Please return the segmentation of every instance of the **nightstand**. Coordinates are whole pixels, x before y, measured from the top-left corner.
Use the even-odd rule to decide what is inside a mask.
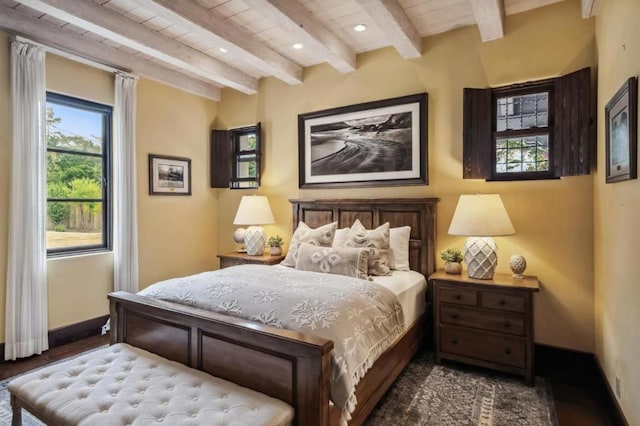
[[[237,252],[229,252],[231,253],[220,254],[217,256],[220,260],[220,269],[232,266],[244,264],[250,264],[273,265],[280,263],[284,259],[284,255],[273,256],[266,254],[259,256],[252,256],[245,253]]]
[[[536,277],[526,276],[520,280],[512,278],[510,274],[496,273],[492,280],[481,280],[469,278],[464,271],[462,275],[452,275],[440,270],[428,277],[433,286],[434,304],[435,360],[438,365],[442,359],[452,360],[522,375],[529,386],[533,385],[534,371],[533,292],[539,291],[539,282]]]

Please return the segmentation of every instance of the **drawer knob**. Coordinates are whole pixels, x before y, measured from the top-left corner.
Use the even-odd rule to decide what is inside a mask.
[[[499,305],[504,306],[506,303],[507,302],[503,299],[499,301]]]
[[[452,314],[451,317],[452,319],[457,320],[459,318],[458,314]]]
[[[456,300],[460,300],[462,298],[461,294],[456,294],[453,298]]]
[[[511,327],[510,326],[510,322],[509,321],[505,321],[504,323],[504,327],[507,328]]]
[[[452,344],[456,345],[458,343],[458,339],[456,338],[454,338],[451,340]]]
[[[508,355],[509,354],[511,354],[511,350],[508,346],[506,349],[505,347],[504,353]]]

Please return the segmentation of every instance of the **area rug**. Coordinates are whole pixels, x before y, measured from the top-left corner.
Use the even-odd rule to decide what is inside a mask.
[[[522,379],[471,367],[465,367],[460,365],[434,366],[432,353],[425,353],[415,357],[392,386],[366,422],[366,426],[428,426],[554,426],[558,425],[553,399],[549,382],[537,376],[534,387],[527,387]]]
[[[366,426],[463,426],[467,425],[482,426],[558,426],[550,386],[545,379],[537,378],[535,387],[527,387],[521,379],[478,369],[468,368],[458,365],[454,367],[434,366],[432,353],[421,353],[413,359],[391,388],[366,422]],[[0,381],[0,426],[9,426],[11,422],[11,410],[7,387],[12,378]],[[43,426],[40,422],[28,413],[23,411],[23,426]]]

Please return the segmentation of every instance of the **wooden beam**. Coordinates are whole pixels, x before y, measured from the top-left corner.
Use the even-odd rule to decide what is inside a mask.
[[[356,0],[362,7],[363,11],[375,22],[385,36],[405,59],[409,59],[416,58],[421,56],[421,38],[417,30],[407,16],[402,8],[396,0]]]
[[[289,84],[300,84],[302,80],[302,68],[279,53],[267,46],[241,27],[230,23],[217,13],[202,6],[194,1],[172,0],[132,0],[132,2],[164,19],[174,23],[187,30],[214,40],[217,44],[240,57],[245,61],[258,69],[265,70],[277,78]]]
[[[0,7],[0,28],[12,33],[22,35],[44,45],[53,47],[77,56],[91,60],[118,69],[136,74],[182,90],[216,101],[220,101],[220,89],[202,81],[188,76],[137,56],[132,55],[89,38],[61,28],[50,23],[30,17],[15,10],[5,7]]]
[[[582,16],[585,20],[591,17],[596,16],[601,3],[601,0],[582,0]]]
[[[503,25],[504,9],[503,0],[471,0],[472,7],[481,35],[482,41],[485,42],[501,38],[504,36]]]
[[[76,0],[18,0],[17,2],[86,30],[153,57],[173,66],[190,72],[206,80],[241,91],[248,94],[255,94],[257,90],[257,80],[197,50],[169,38],[92,1]]]
[[[301,43],[306,47],[311,49],[324,60],[343,73],[351,72],[356,69],[356,56],[354,51],[343,43],[338,37],[313,17],[309,11],[296,1],[286,0],[243,0],[247,5],[267,19],[280,25],[282,29],[291,33]]]

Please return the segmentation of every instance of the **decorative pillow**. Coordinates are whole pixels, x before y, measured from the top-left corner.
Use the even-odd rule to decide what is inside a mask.
[[[330,247],[333,241],[335,232],[337,227],[337,222],[334,222],[315,229],[311,228],[303,222],[301,221],[298,226],[292,237],[286,257],[279,265],[295,267],[299,248],[301,244],[307,242],[313,245]]]
[[[397,270],[406,271],[410,270],[409,259],[409,243],[411,231],[411,226],[406,226],[402,227],[390,228],[390,248],[391,252],[390,259],[390,268],[393,270]]]
[[[389,232],[389,222],[386,223],[373,230],[368,230],[363,226],[359,220],[356,220],[350,229],[345,245],[347,247],[364,247],[369,249],[368,272],[371,275],[387,275],[390,273],[389,262],[390,253]]]
[[[345,228],[341,228],[336,230],[334,238],[332,245],[332,247],[345,247],[346,241],[350,230],[349,226]]]
[[[368,279],[368,267],[369,249],[365,248],[348,248],[324,247],[313,245],[309,243],[302,243],[299,249],[296,264],[296,269],[315,272],[344,275],[350,276],[363,279]]]

